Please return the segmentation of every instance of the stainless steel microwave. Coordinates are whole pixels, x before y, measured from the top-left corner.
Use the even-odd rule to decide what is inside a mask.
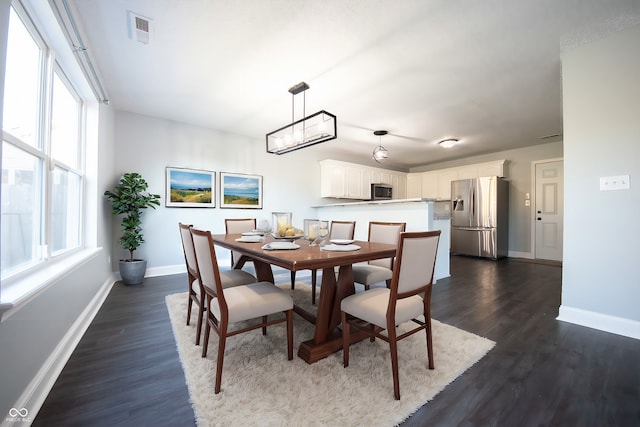
[[[392,199],[392,186],[387,184],[379,184],[371,183],[371,200],[388,200]]]

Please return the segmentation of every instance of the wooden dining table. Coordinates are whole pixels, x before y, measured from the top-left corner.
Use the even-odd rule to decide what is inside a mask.
[[[396,245],[363,241],[353,241],[361,249],[350,251],[335,251],[321,250],[319,246],[310,246],[308,241],[301,239],[294,242],[301,247],[294,250],[262,250],[263,245],[274,241],[273,237],[267,237],[263,242],[238,242],[239,234],[215,234],[213,238],[214,244],[241,254],[233,268],[241,268],[246,261],[253,261],[258,281],[274,282],[272,266],[277,266],[291,271],[312,270],[322,270],[322,278],[316,314],[312,313],[298,306],[294,306],[294,312],[315,325],[314,336],[310,339],[302,342],[297,355],[308,363],[313,363],[326,357],[342,348],[342,338],[340,328],[340,304],[342,299],[355,293],[352,264],[377,259],[394,257],[396,253]],[[355,342],[365,338],[365,334],[354,333],[351,342]],[[335,267],[339,267],[336,279]]]

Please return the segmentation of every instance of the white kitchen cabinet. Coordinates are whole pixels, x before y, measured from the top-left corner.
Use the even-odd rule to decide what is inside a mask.
[[[507,160],[500,160],[496,161],[483,163],[478,165],[478,177],[493,176],[504,177],[504,167]]]
[[[458,179],[458,172],[456,168],[451,168],[438,171],[438,193],[437,198],[443,200],[447,200],[451,199],[451,182]]]
[[[406,190],[406,198],[419,198],[423,197],[422,194],[422,177],[423,173],[408,173],[406,179],[407,183]]]
[[[458,179],[469,179],[478,178],[479,174],[478,173],[479,169],[478,165],[471,165],[467,166],[464,166],[456,168],[458,172],[457,180]]]
[[[451,182],[455,180],[462,179],[478,178],[484,176],[492,176],[505,177],[504,168],[507,160],[497,160],[488,162],[431,171],[414,173],[410,173],[406,175],[407,183],[407,198],[414,198],[418,197],[427,198],[433,198],[443,200],[449,200],[451,197]]]
[[[438,171],[431,171],[422,173],[422,188],[421,197],[426,198],[431,198],[435,199],[438,198]]]
[[[393,198],[407,198],[407,182],[406,173],[398,172],[329,159],[320,161],[321,179],[321,197],[341,198],[363,200],[368,200],[371,196],[371,183],[381,183],[393,186]],[[421,197],[419,194],[414,197]]]
[[[407,178],[406,174],[391,174],[392,183],[391,183],[393,190],[393,199],[403,199],[407,198]]]
[[[329,160],[320,161],[321,177],[321,197],[357,199],[361,200],[370,198],[369,181],[369,174],[364,172],[364,167],[344,162]]]

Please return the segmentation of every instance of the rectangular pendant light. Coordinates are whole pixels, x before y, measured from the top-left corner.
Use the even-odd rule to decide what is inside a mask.
[[[267,152],[278,155],[334,139],[337,137],[337,129],[336,116],[324,110],[322,110],[266,134],[266,148]],[[310,87],[306,82],[301,82],[291,87],[288,91],[294,96],[300,93],[304,93]],[[294,110],[292,101],[292,120],[294,120]],[[303,107],[303,116],[306,107]]]

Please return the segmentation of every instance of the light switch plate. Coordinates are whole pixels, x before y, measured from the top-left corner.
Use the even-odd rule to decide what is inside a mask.
[[[629,175],[622,175],[618,176],[600,177],[600,191],[615,190],[622,190],[629,189],[630,187]]]

